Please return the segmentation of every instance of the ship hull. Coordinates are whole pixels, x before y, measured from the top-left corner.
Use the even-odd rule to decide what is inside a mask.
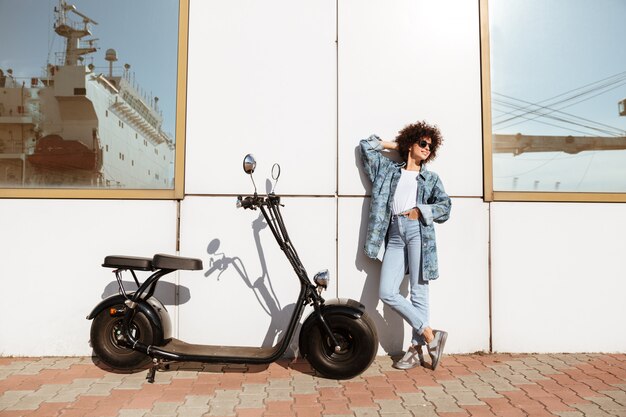
[[[52,169],[60,169],[94,171],[98,171],[97,156],[95,151],[90,149],[79,141],[69,140],[64,140],[61,136],[55,135],[49,135],[38,140],[37,145],[33,154],[27,156],[27,161],[32,165],[39,168]]]

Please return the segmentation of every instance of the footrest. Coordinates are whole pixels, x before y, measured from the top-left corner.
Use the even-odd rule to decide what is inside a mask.
[[[153,256],[152,262],[152,266],[156,269],[186,270],[199,270],[203,269],[202,260],[194,258],[188,258],[169,255],[163,254],[158,254]]]
[[[121,269],[127,269],[149,271],[153,270],[152,258],[123,256],[114,255],[112,256],[106,256],[103,264],[102,265],[103,267]]]

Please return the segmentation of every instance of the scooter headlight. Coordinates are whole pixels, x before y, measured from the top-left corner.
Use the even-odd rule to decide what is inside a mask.
[[[314,277],[314,281],[318,286],[323,288],[326,289],[328,285],[330,279],[329,272],[327,269],[317,272]]]

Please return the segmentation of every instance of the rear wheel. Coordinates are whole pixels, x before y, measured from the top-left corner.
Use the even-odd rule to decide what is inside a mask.
[[[349,317],[341,314],[326,314],[324,317],[329,326],[341,349],[337,352],[330,338],[322,328],[321,324],[316,323],[309,328],[309,334],[302,340],[305,345],[301,347],[312,367],[325,377],[336,379],[347,379],[359,375],[369,367],[375,358],[378,347],[378,340],[375,327],[365,312],[360,318]]]
[[[115,369],[126,370],[139,368],[144,366],[151,361],[151,358],[143,353],[130,349],[124,344],[125,338],[122,331],[123,320],[123,316],[112,316],[107,307],[94,318],[91,328],[91,341],[92,347],[97,357],[105,364]],[[155,344],[155,333],[150,322],[141,312],[137,312],[131,324],[131,331],[134,337],[144,344],[149,345]],[[117,305],[113,308],[122,309],[124,305]]]

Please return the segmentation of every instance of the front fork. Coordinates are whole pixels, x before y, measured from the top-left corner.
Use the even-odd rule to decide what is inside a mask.
[[[314,310],[317,314],[317,317],[323,328],[333,345],[335,353],[341,353],[341,347],[338,341],[332,331],[330,327],[325,319],[321,310],[321,305],[324,301],[320,294],[317,294],[315,290],[310,290],[309,296],[312,298],[312,302]]]

